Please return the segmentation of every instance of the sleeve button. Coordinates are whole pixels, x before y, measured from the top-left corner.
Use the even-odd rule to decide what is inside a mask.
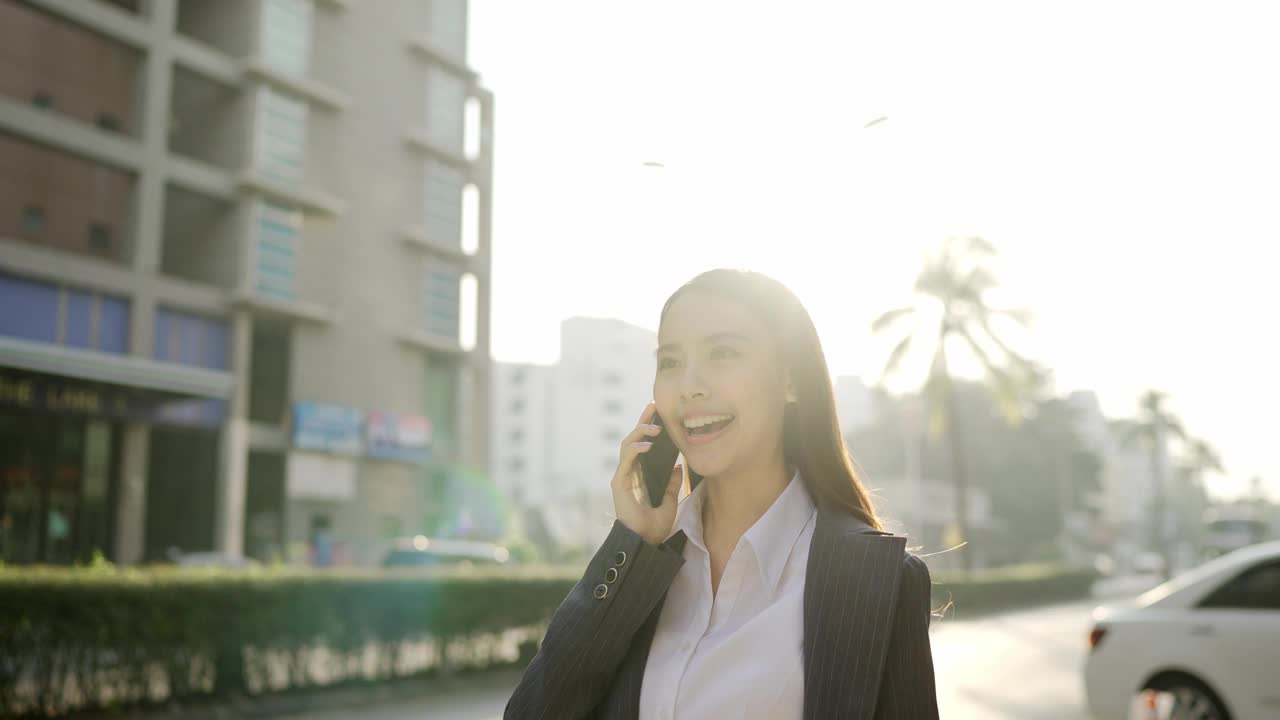
[[[606,570],[605,577],[606,582],[611,584],[617,581],[618,573],[616,568],[611,567]]]
[[[623,551],[618,551],[615,555],[615,565],[619,567],[623,566],[625,563],[627,558],[627,554]]]
[[[594,589],[593,595],[597,599],[604,599],[608,592],[608,586],[604,584],[598,584]]]

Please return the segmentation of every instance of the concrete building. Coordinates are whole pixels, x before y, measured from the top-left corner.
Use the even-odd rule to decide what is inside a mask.
[[[494,363],[490,414],[492,425],[490,466],[497,486],[514,505],[522,507],[541,507],[546,505],[552,496],[549,474],[553,464],[554,398],[556,365]]]
[[[562,322],[560,359],[554,366],[496,364],[495,374],[491,465],[497,485],[521,508],[534,511],[556,545],[596,547],[612,525],[613,505],[609,482],[616,469],[622,437],[633,428],[645,404],[652,398],[657,333],[616,320],[576,317]]]
[[[1077,424],[1076,431],[1083,442],[1102,462],[1101,492],[1094,504],[1100,509],[1100,520],[1097,538],[1099,544],[1110,546],[1122,564],[1130,561],[1139,551],[1150,548],[1153,501],[1155,489],[1149,451],[1143,447],[1126,445],[1121,438],[1123,422],[1118,430],[1115,424],[1103,415],[1096,394],[1090,391],[1076,391],[1067,396],[1067,401],[1076,411]]]
[[[172,547],[272,557],[373,560],[381,540],[428,530],[437,512],[433,499],[461,468],[487,469],[492,98],[466,63],[466,0],[81,0],[0,0],[0,518],[0,558],[7,562],[71,562],[99,550],[119,562],[135,563]]]

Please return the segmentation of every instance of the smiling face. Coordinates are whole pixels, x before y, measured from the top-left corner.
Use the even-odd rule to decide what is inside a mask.
[[[653,396],[666,427],[692,470],[706,477],[715,477],[742,468],[752,467],[781,455],[784,408],[791,389],[775,348],[776,344],[761,321],[743,304],[703,290],[689,289],[673,302],[661,322]]]

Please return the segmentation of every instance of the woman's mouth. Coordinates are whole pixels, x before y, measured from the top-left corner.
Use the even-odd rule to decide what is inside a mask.
[[[684,427],[686,438],[691,445],[700,445],[712,442],[719,438],[734,421],[735,417],[731,415],[717,415],[685,419]]]

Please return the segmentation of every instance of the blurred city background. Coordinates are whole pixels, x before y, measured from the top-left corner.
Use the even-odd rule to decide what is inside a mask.
[[[881,513],[930,564],[948,608],[933,630],[944,717],[1084,717],[1080,672],[1095,603],[1130,597],[1220,555],[1280,537],[1280,470],[1265,412],[1280,395],[1271,322],[1280,113],[1266,95],[1280,58],[1258,7],[1087,3],[1046,9],[1005,2],[932,6],[534,3],[452,0],[0,0],[0,581],[13,649],[0,658],[0,711],[13,714],[117,703],[164,708],[170,700],[433,677],[427,700],[384,700],[385,716],[496,717],[547,618],[613,524],[609,486],[620,442],[651,395],[657,314],[670,291],[709,267],[750,267],[783,280],[811,310],[829,358],[841,427]],[[229,655],[187,630],[219,616],[220,592],[237,592],[239,611],[281,618],[319,575],[362,599],[405,577],[430,599],[418,620],[338,603],[322,629],[239,628]],[[70,629],[38,631],[31,607],[81,608],[106,598],[165,616],[163,633],[134,661],[111,639],[87,651],[74,626],[104,616],[51,615]],[[1020,688],[993,687],[993,679],[1039,665],[1044,671]],[[156,624],[141,612],[108,632],[125,637]],[[388,663],[341,660],[390,643]],[[1015,587],[997,601],[980,593],[979,580]]]

